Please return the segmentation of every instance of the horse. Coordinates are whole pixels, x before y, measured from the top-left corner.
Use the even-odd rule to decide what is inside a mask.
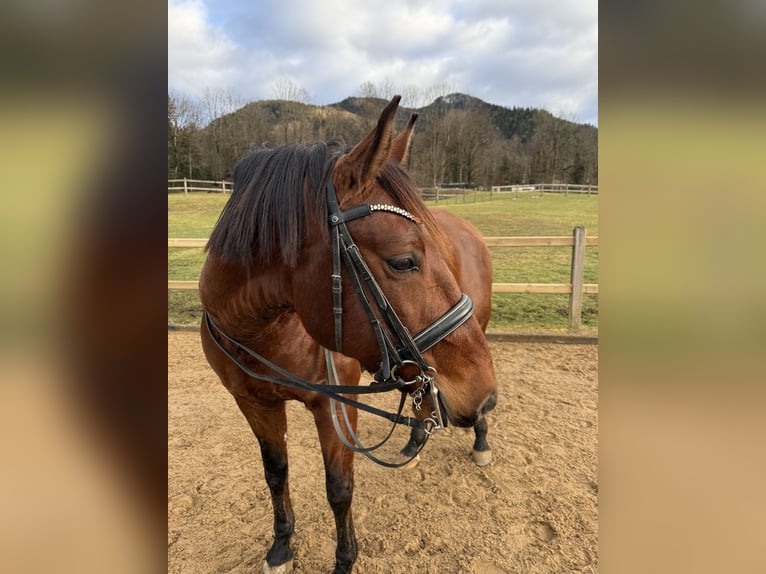
[[[326,495],[334,516],[337,541],[333,574],[351,573],[358,552],[352,517],[354,451],[344,445],[356,431],[357,411],[366,407],[347,396],[356,392],[396,391],[413,398],[415,417],[375,412],[396,423],[435,432],[450,423],[470,428],[496,405],[497,386],[490,351],[471,301],[455,280],[448,241],[422,200],[417,187],[396,158],[403,138],[393,138],[393,124],[401,96],[395,96],[383,109],[375,127],[350,150],[338,150],[331,144],[291,145],[251,152],[233,169],[233,191],[209,239],[198,288],[204,312],[200,340],[206,358],[243,413],[258,441],[274,513],[274,540],[264,559],[263,573],[291,573],[294,555],[289,543],[296,524],[289,495],[285,400],[299,400],[312,412],[324,461]],[[330,387],[325,351],[332,353],[340,381],[355,383]],[[332,418],[339,413],[338,403],[349,403],[346,429],[336,434]],[[357,387],[362,368],[375,375],[375,382],[366,387]]]

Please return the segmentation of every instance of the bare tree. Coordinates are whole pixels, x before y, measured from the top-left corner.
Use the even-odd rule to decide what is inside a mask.
[[[402,105],[412,108],[419,108],[424,106],[427,102],[423,102],[423,90],[412,84],[408,84],[400,87],[400,93],[402,96]]]
[[[450,110],[443,119],[445,137],[447,176],[452,182],[479,183],[478,179],[483,166],[480,161],[490,143],[498,141],[500,137],[495,126],[491,122],[487,114],[472,110]]]
[[[221,179],[227,174],[238,154],[231,136],[233,127],[230,114],[242,106],[242,100],[228,89],[222,88],[205,88],[201,102],[207,124],[208,142],[207,150],[210,159],[209,163],[213,178]]]
[[[273,91],[275,99],[301,103],[304,104],[311,104],[311,97],[308,91],[291,80],[284,78],[280,78],[275,83]]]
[[[447,106],[435,105],[428,108],[419,123],[423,127],[416,130],[413,143],[413,150],[410,156],[410,163],[417,181],[421,182],[422,185],[435,187],[445,179],[445,171],[447,167],[447,155],[448,135],[444,119],[447,112]],[[451,86],[443,85],[433,86],[419,91],[418,95],[420,104],[432,104],[441,96],[450,93]]]
[[[378,89],[379,97],[384,99],[389,100],[395,95],[399,94],[399,89],[395,81],[387,74],[378,84]]]
[[[567,178],[568,171],[572,168],[573,164],[575,133],[575,124],[569,121],[558,118],[543,109],[538,113],[534,135],[531,142],[532,158],[531,170],[533,179],[538,182],[551,182],[562,181]]]
[[[435,187],[444,180],[445,163],[444,126],[441,118],[431,115],[423,130],[415,133],[411,160],[415,167],[417,180],[424,186]]]
[[[175,92],[170,92],[169,97],[174,103],[175,111],[173,119],[175,124],[178,128],[182,128],[192,124],[199,125],[202,120],[202,113],[200,101],[191,98],[183,94]]]
[[[367,80],[360,85],[357,93],[359,97],[364,98],[379,98],[377,87],[372,81]]]
[[[576,133],[575,142],[575,154],[573,160],[572,179],[572,183],[591,185],[597,185],[598,181],[598,130],[590,126],[581,126]]]
[[[211,88],[207,87],[203,92],[201,100],[201,107],[203,114],[203,119],[206,124],[215,119],[231,113],[243,105],[243,99],[226,88]]]
[[[192,178],[199,154],[199,128],[202,116],[200,102],[182,94],[170,93],[168,97],[168,178],[174,178],[185,177]]]
[[[310,113],[308,107],[311,99],[307,90],[288,79],[279,79],[275,84],[274,92],[277,100],[281,100],[275,106],[275,113],[280,114],[279,122],[280,126],[274,135],[280,143],[299,143],[308,139],[310,135]]]
[[[455,92],[456,91],[454,84],[442,83],[440,84],[434,85],[424,89],[423,92],[422,100],[425,105],[432,103],[439,98]]]

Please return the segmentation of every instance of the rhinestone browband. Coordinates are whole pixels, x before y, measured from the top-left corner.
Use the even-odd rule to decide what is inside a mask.
[[[405,217],[409,219],[419,225],[422,222],[418,218],[407,211],[397,206],[385,204],[370,204],[370,211],[385,211],[393,213]]]

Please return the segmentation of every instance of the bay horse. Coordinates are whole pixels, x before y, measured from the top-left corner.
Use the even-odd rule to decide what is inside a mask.
[[[293,554],[290,543],[295,521],[289,494],[285,400],[299,400],[311,411],[318,431],[325,470],[325,490],[336,524],[335,574],[351,573],[358,552],[352,517],[354,452],[343,444],[356,429],[357,409],[348,409],[349,425],[339,437],[331,419],[339,412],[334,401],[364,407],[347,396],[359,391],[396,390],[428,407],[414,410],[415,418],[389,413],[375,413],[397,423],[434,432],[446,425],[472,426],[495,406],[496,380],[489,348],[469,297],[463,293],[453,273],[448,240],[423,202],[413,181],[394,157],[399,139],[393,139],[393,123],[400,99],[397,95],[383,110],[375,127],[355,146],[344,153],[323,142],[253,151],[233,169],[233,191],[210,237],[198,290],[204,309],[201,339],[206,358],[245,416],[259,444],[274,514],[274,542],[266,554],[263,573],[292,572]],[[340,381],[353,383],[332,388],[328,383],[324,349],[332,350]],[[375,383],[357,388],[362,368],[375,375]]]

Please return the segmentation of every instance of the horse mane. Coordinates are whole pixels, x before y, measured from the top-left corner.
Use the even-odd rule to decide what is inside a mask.
[[[326,205],[324,200],[323,183],[329,160],[341,144],[320,142],[310,145],[299,144],[254,150],[236,164],[233,170],[233,192],[222,211],[206,246],[209,253],[231,261],[238,261],[248,268],[253,263],[270,264],[278,254],[284,263],[291,267],[296,266],[300,249],[304,225],[319,221],[322,228],[326,227]]]
[[[329,245],[325,184],[325,178],[340,153],[346,151],[342,142],[320,142],[311,145],[297,144],[254,150],[236,164],[232,172],[233,190],[209,238],[206,249],[212,255],[240,263],[247,268],[254,264],[269,264],[278,256],[289,268],[294,268],[298,260],[305,226],[316,227],[325,234]],[[386,161],[377,177],[377,181],[389,195],[394,203],[419,218],[450,266],[454,268],[454,258],[443,233],[423,201],[418,189],[404,170],[395,161]]]

